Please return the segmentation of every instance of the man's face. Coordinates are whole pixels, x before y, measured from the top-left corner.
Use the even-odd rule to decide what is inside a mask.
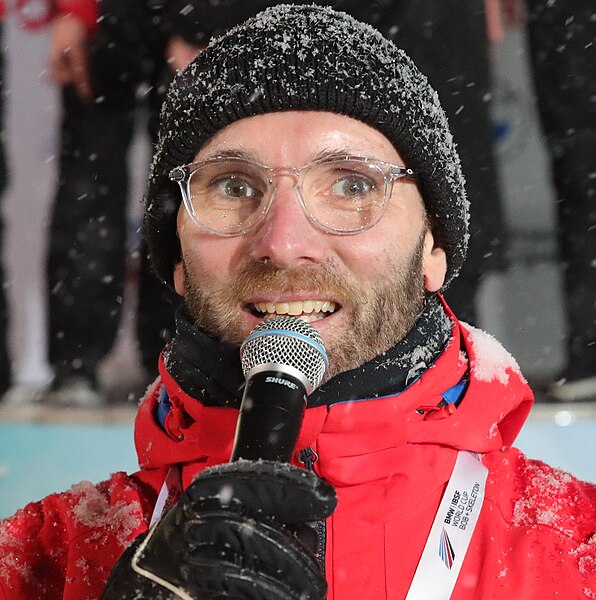
[[[292,176],[279,177],[273,203],[264,221],[248,233],[235,237],[222,237],[203,232],[192,220],[182,204],[178,216],[178,227],[183,259],[174,272],[175,289],[184,297],[191,316],[202,328],[227,341],[240,344],[257,323],[276,314],[295,314],[309,320],[322,336],[330,359],[330,368],[325,378],[359,366],[390,348],[410,330],[422,308],[424,289],[435,292],[442,285],[445,273],[445,255],[443,249],[434,246],[434,239],[427,227],[422,199],[414,183],[404,179],[396,180],[386,213],[373,228],[355,235],[335,235],[319,230],[310,222],[297,201]],[[231,151],[248,155],[257,162],[270,166],[302,167],[321,154],[330,152],[359,157],[367,157],[403,165],[403,160],[386,137],[367,125],[348,117],[326,112],[294,111],[260,115],[238,121],[221,130],[198,153],[195,160],[204,160]]]

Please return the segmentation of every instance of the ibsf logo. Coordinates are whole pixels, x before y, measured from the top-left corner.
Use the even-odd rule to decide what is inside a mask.
[[[455,553],[446,531],[443,527],[440,538],[439,547],[439,555],[441,559],[447,568],[450,569],[452,568],[455,557]]]
[[[267,384],[268,383],[277,383],[275,384],[283,385],[289,388],[294,390],[298,388],[298,386],[292,382],[282,378],[278,377],[271,376],[267,376],[265,380]]]

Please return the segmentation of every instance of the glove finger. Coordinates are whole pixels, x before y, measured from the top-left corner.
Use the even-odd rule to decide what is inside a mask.
[[[196,572],[196,568],[213,569],[214,578],[230,577],[235,580],[243,574],[248,574],[250,579],[260,581],[267,587],[286,587],[292,590],[302,590],[308,592],[308,597],[318,597],[326,587],[319,564],[314,556],[290,530],[264,522],[250,520],[228,511],[204,515],[185,526],[185,536],[188,543],[185,561],[190,567],[189,573]]]
[[[131,564],[133,557],[139,546],[146,536],[146,534],[142,534],[136,538],[132,544],[127,548],[111,571],[110,575],[101,596],[101,600],[138,600],[141,598],[150,598],[153,600],[176,600],[177,597],[170,591],[158,585],[154,582],[146,578],[142,575],[134,571]]]
[[[222,506],[242,505],[242,513],[259,518],[271,517],[281,522],[289,524],[326,519],[333,511],[337,503],[336,495],[333,487],[313,473],[288,464],[268,461],[236,461],[208,469],[202,472],[191,485],[186,492],[190,501],[191,509],[195,509],[195,503],[205,507],[205,499],[213,499]]]
[[[220,569],[201,566],[197,566],[188,577],[194,580],[193,589],[198,600],[324,600],[326,596],[326,590],[319,595],[311,595],[291,589],[281,580],[266,581],[255,577],[253,572],[244,572],[237,569],[231,570],[226,568]]]
[[[292,532],[302,545],[305,548],[314,556],[316,556],[319,545],[319,536],[316,529],[316,522],[311,523],[290,524],[287,529]]]

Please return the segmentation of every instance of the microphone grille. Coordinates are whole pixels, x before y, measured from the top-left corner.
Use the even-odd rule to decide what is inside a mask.
[[[240,350],[241,361],[243,372],[246,378],[249,371],[257,366],[271,363],[290,366],[300,371],[310,382],[310,392],[317,388],[321,382],[328,364],[328,360],[321,336],[317,330],[307,323],[297,318],[289,316],[278,316],[259,323],[252,331],[243,343]]]

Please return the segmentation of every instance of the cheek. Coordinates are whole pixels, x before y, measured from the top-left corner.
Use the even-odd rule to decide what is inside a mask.
[[[225,280],[234,269],[235,258],[238,254],[238,243],[237,238],[219,238],[207,234],[197,233],[181,238],[182,255],[190,276],[198,283],[205,280],[215,282]]]
[[[374,229],[355,236],[346,236],[341,238],[341,243],[336,246],[336,252],[342,264],[356,277],[362,281],[373,281],[386,276],[389,263],[393,261],[399,252],[394,243],[379,243],[379,237],[370,235]]]
[[[343,236],[336,239],[335,250],[341,261],[353,275],[357,276],[361,281],[376,281],[386,278],[388,273],[392,271],[401,264],[408,264],[414,251],[418,244],[424,227],[422,216],[418,210],[401,210],[397,207],[394,211],[389,211],[381,221],[371,229],[355,236]]]

